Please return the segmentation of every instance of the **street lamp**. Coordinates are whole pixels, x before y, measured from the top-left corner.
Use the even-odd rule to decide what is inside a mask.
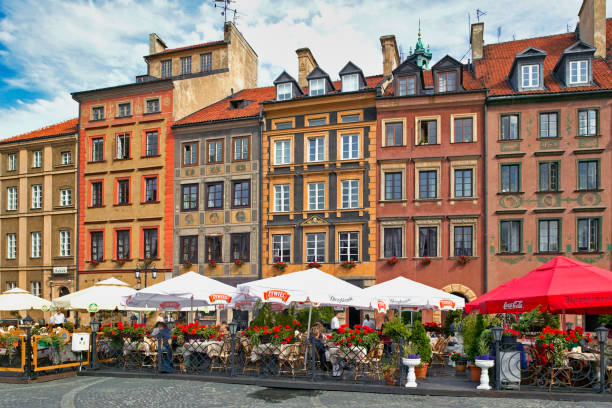
[[[228,325],[229,330],[230,334],[230,341],[231,351],[230,349],[231,357],[231,376],[234,376],[234,343],[235,335],[237,331],[237,324],[233,319]]]
[[[501,385],[501,368],[500,343],[502,339],[504,330],[502,327],[496,326],[491,329],[495,346],[495,363],[496,385],[496,389],[500,391]]]
[[[134,271],[135,278],[139,281],[141,273],[144,274],[144,287],[147,288],[147,272],[150,271],[152,278],[156,280],[158,271],[154,266],[155,263],[149,260],[145,260],[144,262],[137,265]]]
[[[603,324],[595,330],[600,347],[600,391],[602,394],[605,390],[605,386],[606,382],[605,380],[606,376],[605,351],[605,344],[607,340],[609,330]]]
[[[22,318],[22,324],[27,327],[31,327],[33,325],[34,321],[28,314],[23,320]]]
[[[101,327],[101,322],[94,317],[90,322],[91,334],[91,348],[92,350],[90,362],[90,368],[95,369],[97,364],[96,363],[97,357],[96,348],[97,334]]]

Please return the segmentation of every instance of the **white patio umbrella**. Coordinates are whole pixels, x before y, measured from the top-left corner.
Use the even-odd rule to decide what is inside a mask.
[[[369,299],[371,308],[381,311],[388,308],[413,308],[416,310],[424,309],[445,310],[451,310],[462,309],[466,306],[463,298],[446,292],[400,276],[396,278],[363,289],[363,295]]]
[[[115,278],[110,278],[96,283],[92,286],[76,292],[57,298],[53,300],[53,305],[57,308],[72,310],[86,310],[90,312],[96,312],[100,310],[146,310],[146,308],[132,307],[123,305],[122,302],[123,297],[129,296],[137,292],[128,284]]]
[[[49,310],[52,304],[51,302],[31,294],[25,290],[18,288],[14,288],[3,292],[0,296],[0,311],[15,311],[35,309],[44,311]]]

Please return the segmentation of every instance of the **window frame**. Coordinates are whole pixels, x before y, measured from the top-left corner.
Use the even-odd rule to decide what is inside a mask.
[[[273,157],[273,166],[282,166],[291,165],[293,157],[292,150],[292,146],[293,140],[290,138],[283,138],[279,139],[275,139],[272,141]],[[281,143],[288,143],[288,150],[285,156],[285,147],[282,148],[282,153],[281,158],[285,159],[287,160],[279,161],[278,150],[276,146]]]
[[[352,178],[348,179],[344,179],[340,180],[340,198],[341,196],[340,205],[340,209],[356,209],[361,207],[360,202],[360,179],[355,179]],[[350,184],[348,187],[348,194],[346,198],[347,205],[345,207],[344,184],[345,182],[351,184],[355,181],[357,183],[356,190],[356,198],[351,190],[353,188]],[[356,201],[356,206],[352,206],[353,201]]]
[[[181,192],[181,211],[199,211],[199,187],[200,187],[199,183],[190,183],[186,184],[180,184]],[[194,201],[191,198],[194,187],[195,189],[195,204],[193,207],[189,206],[189,207],[186,206],[185,195],[186,190],[190,190],[189,192],[190,198],[188,202]]]
[[[415,117],[415,146],[426,146],[439,145],[441,142],[441,116],[437,115],[438,116],[431,116]],[[430,122],[435,120],[436,126],[436,143],[429,143],[429,125],[428,128],[427,143],[421,143],[422,139],[421,134],[421,122]]]
[[[131,148],[131,132],[124,132],[115,134],[115,151],[114,160],[126,160],[131,158],[132,149]],[[123,155],[120,155],[120,147],[121,145],[120,140],[123,140],[123,147],[125,151],[122,151]],[[127,137],[127,145],[125,140]]]
[[[360,262],[361,256],[361,231],[357,230],[347,230],[345,231],[337,231],[338,246],[337,255],[337,262],[340,263],[347,261]],[[351,238],[352,234],[357,234],[357,245],[356,247],[357,255],[356,259],[351,259],[351,255],[352,249],[351,243],[352,239]],[[347,245],[343,248],[346,249],[346,254],[343,254],[342,235],[347,234]],[[345,255],[346,259],[342,259]]]
[[[271,233],[272,249],[270,253],[271,257],[271,263],[284,262],[288,264],[291,263],[293,250],[292,245],[292,234],[288,233],[276,233],[278,234]],[[280,245],[280,256],[276,255],[277,251],[277,245]],[[284,252],[288,250],[288,255],[286,255],[286,259]],[[277,236],[279,238],[279,242],[277,244],[276,240]],[[285,238],[288,238],[288,242],[285,242]]]
[[[451,168],[451,170],[453,173],[453,186],[454,188],[452,198],[474,198],[474,168],[470,167],[469,168],[459,167]],[[469,182],[470,194],[466,196],[464,192],[466,185],[465,180],[461,185],[461,191],[463,192],[460,196],[458,193],[458,180],[457,173],[460,172],[469,172],[470,176],[470,184]],[[464,178],[462,175],[462,179]]]
[[[457,71],[444,71],[442,72],[436,72],[436,87],[438,93],[446,93],[457,92]],[[445,78],[444,81],[444,89],[442,89],[441,83],[441,78]],[[452,89],[450,89],[449,84],[452,84]],[[452,81],[448,80],[452,77]]]
[[[188,167],[195,166],[199,165],[199,142],[195,141],[187,142],[182,143],[181,148],[182,156],[181,161],[183,167]],[[188,164],[185,159],[186,148],[189,147],[193,149],[195,145],[195,157],[192,149],[190,150],[190,160]],[[192,163],[191,159],[194,159]]]
[[[73,164],[72,161],[72,152],[70,151],[62,151],[60,154],[60,162],[62,166],[67,166]],[[69,159],[65,160],[67,156],[67,158]]]
[[[344,132],[337,132],[339,143],[337,149],[340,161],[344,161],[359,160],[362,158],[362,144],[363,134],[358,131],[348,131]],[[344,149],[344,137],[357,137],[357,141],[356,144],[357,148],[357,152],[354,158],[352,154],[354,150],[353,147],[355,144],[351,139],[350,146],[348,151],[351,153],[348,157],[344,157],[345,150]]]
[[[90,162],[94,163],[99,162],[105,162],[105,136],[92,136],[90,139],[90,146],[91,144],[90,153]],[[100,147],[99,153],[100,151],[100,158],[97,158],[96,152],[98,152],[96,146]]]
[[[72,202],[72,189],[70,188],[62,188],[58,191],[60,192],[59,197],[60,197],[60,201],[59,206],[64,207],[68,207],[73,205]],[[64,200],[64,199],[66,195],[69,197],[67,204]],[[66,194],[64,194],[64,192],[69,192]]]
[[[131,228],[114,228],[113,231],[113,236],[114,242],[113,255],[115,260],[128,260],[132,259],[132,253],[131,248],[132,250]],[[119,233],[127,233],[127,257],[125,253],[120,258],[119,250],[120,246]]]
[[[132,203],[131,196],[131,177],[120,177],[115,179],[115,200],[114,205],[128,205]],[[121,184],[127,183],[127,201],[120,201],[121,195]]]
[[[500,115],[500,119],[499,124],[500,122],[499,139],[501,141],[515,141],[522,140],[521,137],[520,124],[521,126],[521,117],[520,113],[504,113]],[[508,128],[509,135],[510,137],[512,132],[511,119],[512,117],[516,117],[516,138],[508,137],[510,138],[504,138],[504,126],[503,121],[504,123],[504,118],[508,118],[509,123]]]
[[[156,157],[160,155],[159,146],[159,129],[147,129],[143,131],[144,142],[143,145],[143,153],[142,157]],[[150,147],[149,140],[149,135],[155,135],[155,152],[150,152],[149,147]]]
[[[17,211],[19,207],[19,203],[18,186],[7,186],[7,211]]]
[[[274,184],[272,189],[273,199],[273,204],[272,208],[274,213],[286,213],[291,211],[291,184],[287,183],[283,183],[281,184]],[[277,198],[277,188],[280,188],[280,194],[281,196],[280,201]],[[277,201],[281,202],[283,205],[277,206]],[[287,202],[287,206],[285,206],[285,202]],[[286,186],[286,191],[284,190]]]
[[[163,78],[171,78],[173,75],[173,64],[172,59],[167,59],[165,60],[161,60],[160,63],[160,77]]]
[[[190,56],[182,56],[184,57],[180,57],[181,75],[191,75],[192,73],[192,57]]]
[[[159,175],[155,174],[148,175],[142,175],[141,190],[142,192],[141,203],[149,203],[147,204],[156,203],[160,203],[160,192]],[[154,200],[148,199],[148,181],[155,180],[155,195]]]
[[[327,161],[327,136],[323,134],[319,134],[315,135],[309,135],[304,137],[306,146],[305,153],[306,160],[304,161],[307,163],[321,163]],[[315,157],[314,161],[311,157],[311,142],[322,140],[322,143],[315,143]]]
[[[308,82],[308,88],[309,96],[316,96],[325,95],[326,93],[325,78],[316,78],[314,79],[310,79]],[[316,92],[318,93],[313,93],[313,83],[317,83],[316,84],[321,87],[317,87]]]
[[[59,257],[67,257],[71,256],[71,252],[72,247],[71,242],[71,235],[70,230],[59,230]]]
[[[99,105],[95,106],[91,106],[91,117],[90,122],[96,121],[100,121],[105,120],[105,106],[103,105]]]
[[[276,84],[276,100],[278,101],[282,101],[289,100],[293,99],[293,86],[291,82],[285,82],[281,83]],[[287,94],[287,88],[289,92]],[[285,92],[280,92],[282,90]]]
[[[18,169],[18,160],[17,153],[8,153],[7,156],[8,167],[7,171],[10,172],[17,171]]]
[[[242,179],[240,180],[231,180],[231,200],[232,208],[251,208],[251,179]],[[236,205],[236,186],[244,184],[245,182],[247,185],[246,192],[247,190],[247,204],[242,204]],[[245,193],[241,193],[242,196]]]
[[[346,74],[341,76],[341,92],[355,92],[360,90],[359,81],[359,75],[358,73],[354,73],[352,74]],[[355,83],[353,84],[348,82],[350,78],[350,80],[355,80]],[[348,89],[348,88],[349,83],[352,87],[354,85],[354,89]]]
[[[225,139],[211,139],[206,141],[206,164],[223,164],[225,161]],[[210,151],[211,146],[214,146],[214,158],[212,161]],[[219,152],[221,157],[218,159]],[[222,148],[219,149],[219,143]]]
[[[232,138],[232,156],[233,162],[240,162],[249,161],[251,156],[251,147],[250,136],[237,136]],[[240,140],[241,144],[240,156],[242,157],[244,150],[244,142],[246,139],[247,147],[246,158],[242,158],[238,159],[236,157],[236,151],[237,145]]]
[[[515,219],[499,219],[499,253],[512,255],[513,254],[523,254],[523,224],[524,220],[519,218]],[[502,236],[502,229],[504,223],[509,223],[510,241],[512,240],[512,227],[513,223],[518,223],[518,230],[519,234],[518,239],[518,247],[517,251],[508,250],[504,251],[503,249]],[[508,246],[509,247],[511,246],[511,242]]]
[[[32,151],[32,168],[42,168],[42,163],[43,159],[42,150],[34,150],[36,151]]]
[[[397,83],[398,89],[397,96],[412,96],[416,95],[416,76],[412,75],[407,76],[403,76],[399,77]],[[402,80],[406,86],[404,88],[402,85]],[[409,91],[412,89],[412,92]]]
[[[562,218],[537,218],[537,253],[554,253],[554,254],[562,252],[561,248],[562,240]],[[547,250],[542,250],[542,238],[541,234],[542,230],[542,223],[546,223],[557,222],[557,231],[556,229],[557,238],[556,240],[557,250],[550,250],[551,245],[550,234],[550,224],[548,230],[548,241]]]
[[[595,137],[600,135],[600,108],[581,108],[577,110],[577,137]],[[580,128],[581,130],[580,121],[580,116],[582,112],[586,112],[587,116],[586,129],[588,133],[581,133]],[[594,111],[595,115],[595,126],[594,133],[591,133],[590,128],[590,124],[589,113]]]
[[[418,180],[418,200],[425,200],[438,199],[440,191],[439,190],[439,170],[435,169],[418,169],[416,173]],[[430,191],[431,181],[428,176],[426,186],[427,184],[426,190],[427,194],[426,198],[422,196],[423,186],[423,181],[421,177],[421,173],[435,173],[435,182],[434,184],[435,188],[434,195],[430,197]]]
[[[41,184],[32,184],[31,187],[31,209],[38,209],[36,210],[42,209],[43,201],[43,185]],[[37,192],[35,195],[35,190],[37,190]]]
[[[88,258],[90,262],[95,261],[99,262],[104,261],[105,257],[105,244],[104,239],[105,231],[101,229],[97,229],[95,230],[89,230],[88,233]],[[96,256],[94,259],[94,243],[100,243],[100,247],[96,246]],[[101,239],[93,240],[93,234],[100,234]]]
[[[223,235],[204,235],[205,243],[205,263],[208,263],[212,261],[219,263],[223,263]],[[214,246],[210,245],[214,243]]]
[[[251,254],[250,242],[251,234],[248,232],[230,233],[230,262],[234,262],[238,260],[245,262],[250,262],[251,258],[250,256]],[[240,253],[241,257],[235,257],[235,245],[246,248],[247,253]],[[246,242],[246,245],[243,243]]]
[[[42,258],[42,232],[38,231],[34,231],[30,232],[30,234],[31,239],[30,241],[31,245],[31,249],[30,258],[35,259]]]
[[[160,251],[160,243],[159,226],[142,226],[141,229],[141,259],[159,259]],[[156,243],[155,250],[155,254],[152,253],[147,256],[147,233],[151,233],[155,230],[155,235],[154,235]]]
[[[389,259],[394,257],[397,258],[401,258],[405,257],[404,251],[405,243],[405,229],[403,225],[386,225],[382,224],[381,227],[381,251],[382,259]],[[386,234],[388,230],[399,230],[399,235],[400,241],[399,245],[400,253],[398,254],[393,254],[387,253],[387,246],[388,238]]]
[[[516,194],[522,192],[522,163],[518,162],[510,162],[506,163],[499,163],[499,193],[506,194]],[[517,189],[512,191],[511,187],[511,173],[509,180],[509,189],[506,191],[503,190],[503,167],[517,167]]]
[[[560,115],[560,111],[543,111],[538,113],[538,139],[546,140],[557,139],[561,138],[560,119],[559,121]],[[549,137],[551,128],[550,125],[550,121],[549,117],[552,115],[556,116],[555,117],[556,123],[555,129],[556,135],[554,136],[550,136]],[[547,117],[546,122],[546,131],[548,136],[543,136],[542,128],[543,124],[543,116]]]
[[[183,264],[188,261],[192,264],[199,264],[199,235],[185,235],[179,237],[179,264]],[[190,249],[189,253],[186,253],[186,249]]]
[[[537,161],[538,177],[538,192],[557,192],[561,191],[561,161]],[[544,189],[542,183],[543,179],[542,170],[542,165],[548,166],[548,178],[547,182],[549,186],[547,189]],[[552,165],[556,165],[556,180],[554,180],[556,184],[556,188],[551,188],[552,182],[553,181],[552,175]]]
[[[312,232],[304,231],[305,253],[305,259],[304,257],[306,263],[315,262],[321,264],[326,263],[327,241],[327,233],[319,231],[310,231]],[[309,255],[309,251],[313,251],[314,255]],[[323,236],[322,242],[319,240],[320,236]],[[309,244],[314,244],[314,247],[309,247]],[[312,237],[315,240],[308,240]],[[319,253],[322,248],[322,254]],[[319,247],[320,244],[323,247]]]
[[[212,52],[207,52],[209,53],[201,53],[200,56],[200,72],[211,72],[212,70]],[[209,59],[206,62],[205,59]]]
[[[131,117],[132,115],[131,102],[127,101],[128,102],[118,102],[117,105],[117,113],[116,117],[118,118],[122,118]],[[128,109],[125,109],[127,113],[123,113],[121,112],[126,105]]]
[[[224,208],[224,181],[218,181],[216,182],[209,182],[205,184],[206,192],[206,201],[205,206],[206,210],[220,210]],[[214,202],[213,206],[209,206],[209,198],[211,193],[210,189],[216,187],[220,187],[221,188],[220,193],[220,198],[217,197],[217,192],[213,191],[214,196],[213,201]],[[218,200],[220,200],[220,205],[216,205]]]
[[[13,260],[17,259],[17,233],[8,233],[6,234],[7,240],[7,260]]]
[[[468,114],[451,114],[451,143],[474,143],[478,141],[477,132],[477,113],[470,113]],[[465,137],[465,126],[462,126],[462,140],[459,141],[457,138],[456,123],[458,121],[464,121],[467,120],[471,120],[471,141],[464,141]]]
[[[146,115],[147,114],[161,113],[161,109],[160,98],[156,97],[157,98],[149,98],[145,100],[146,111]],[[155,110],[151,110],[149,104],[153,102],[155,102],[157,109]]]
[[[567,81],[568,85],[572,86],[590,84],[590,59],[576,59],[574,60],[569,60],[567,68]],[[584,71],[585,80],[581,81],[579,78],[580,73],[580,69],[577,70],[577,80],[575,81],[572,80],[572,65],[575,64],[579,67],[579,63],[585,63],[585,73]]]
[[[89,180],[88,184],[89,188],[88,187],[89,193],[89,198],[88,202],[90,208],[99,208],[105,206],[104,191],[104,179],[96,179],[94,180]],[[94,185],[100,184],[100,204],[94,204]]]
[[[601,252],[602,244],[602,217],[576,217],[576,251],[574,252],[581,253],[597,253]],[[591,221],[597,221],[597,240],[596,247],[592,250],[587,250],[585,251],[580,249],[580,231],[579,227],[581,221],[589,221],[588,226],[589,229],[588,234],[589,235],[588,242],[589,248],[591,245]]]
[[[326,182],[317,180],[305,180],[304,183],[306,185],[307,197],[307,211],[324,211],[327,207]],[[311,186],[315,187],[315,191],[311,191]],[[310,206],[314,203],[315,204],[314,208]],[[322,199],[322,206],[320,209],[319,207],[321,203]],[[310,196],[314,192],[314,197]]]
[[[576,187],[576,191],[596,191],[601,189],[601,172],[600,159],[596,158],[591,158],[587,159],[581,159],[577,160],[576,167],[577,178]],[[596,184],[594,188],[588,186],[588,167],[586,177],[587,186],[583,188],[581,186],[581,177],[580,168],[582,163],[586,164],[591,163],[595,163],[596,175]]]
[[[542,69],[541,64],[537,63],[531,64],[521,64],[520,75],[520,81],[519,81],[521,89],[536,89],[541,87],[541,77]],[[529,81],[525,82],[525,76],[526,72],[528,75],[528,80]],[[534,74],[537,74],[537,82],[534,82]]]
[[[383,182],[384,190],[383,201],[394,201],[403,200],[405,196],[405,183],[404,172],[399,169],[395,169],[393,170],[383,170],[384,181]],[[397,188],[399,186],[399,196],[396,198]],[[389,176],[391,176],[391,180],[389,180]],[[399,180],[396,179],[399,177]],[[391,183],[391,186],[388,184]]]

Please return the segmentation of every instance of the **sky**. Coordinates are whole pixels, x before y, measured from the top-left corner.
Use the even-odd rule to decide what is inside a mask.
[[[148,34],[156,32],[170,48],[222,39],[223,16],[210,0],[0,0],[0,140],[77,116],[77,105],[70,96],[71,92],[100,88],[133,82],[136,75],[147,73],[142,56],[148,54]],[[334,78],[349,59],[361,67],[366,75],[381,74],[382,58],[379,39],[382,35],[394,34],[405,58],[416,40],[420,20],[424,44],[430,44],[434,63],[448,54],[465,62],[469,57],[469,21],[476,22],[476,8],[486,12],[479,19],[485,23],[485,44],[559,33],[574,29],[582,0],[502,0],[477,2],[465,0],[234,0],[230,6],[238,10],[237,26],[259,56],[259,86],[269,85],[284,69],[297,78],[297,57],[294,50],[309,46],[320,66]],[[612,0],[607,2],[607,16],[612,15]]]

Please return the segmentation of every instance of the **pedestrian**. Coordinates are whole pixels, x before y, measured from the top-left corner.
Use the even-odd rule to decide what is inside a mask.
[[[57,327],[62,327],[65,322],[65,317],[61,310],[57,310],[50,318],[49,320],[49,324],[54,326]]]
[[[313,345],[318,357],[320,364],[320,368],[324,371],[328,371],[327,362],[325,351],[325,347],[324,344],[325,338],[322,332],[322,326],[318,323],[311,328],[311,333],[313,341]]]
[[[172,351],[169,344],[169,341],[172,337],[172,333],[167,326],[165,322],[157,322],[156,326],[151,333],[151,337],[155,337],[161,340],[161,361],[159,365],[161,373],[173,373],[172,356]]]
[[[337,312],[334,316],[331,321],[330,327],[332,331],[336,331],[340,328],[340,324],[339,317],[340,317],[342,312]]]
[[[375,322],[372,320],[370,320],[369,314],[366,314],[362,326],[364,326],[369,328],[375,330],[376,328]]]

